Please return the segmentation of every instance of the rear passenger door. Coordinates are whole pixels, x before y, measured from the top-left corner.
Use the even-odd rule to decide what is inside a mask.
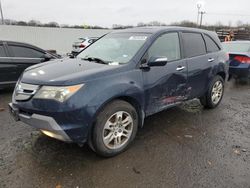
[[[12,62],[13,64],[16,68],[15,80],[18,80],[19,77],[26,68],[32,65],[43,62],[45,53],[42,52],[30,47],[16,44],[8,44],[8,49],[11,55]]]
[[[188,76],[187,85],[188,86],[190,90],[190,94],[189,98],[191,99],[193,98],[200,97],[206,93],[207,87],[209,79],[209,75],[211,72],[211,63],[213,63],[214,59],[214,57],[207,53],[205,42],[203,36],[204,35],[200,33],[186,32],[182,32],[182,38],[184,55],[187,61],[188,72]]]

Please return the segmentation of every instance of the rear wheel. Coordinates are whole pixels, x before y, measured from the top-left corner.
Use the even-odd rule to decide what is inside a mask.
[[[116,100],[107,105],[99,114],[97,117],[97,120],[93,130],[92,141],[93,147],[95,151],[100,155],[105,157],[109,157],[114,156],[126,150],[131,142],[134,140],[137,131],[138,125],[138,115],[134,107],[128,103],[120,100]]]
[[[200,98],[200,101],[203,106],[211,109],[217,107],[220,103],[223,97],[224,93],[224,81],[222,77],[218,75],[211,81],[211,82],[209,86],[208,90],[204,96]]]

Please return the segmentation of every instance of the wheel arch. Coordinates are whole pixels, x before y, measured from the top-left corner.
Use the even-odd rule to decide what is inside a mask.
[[[226,79],[226,73],[224,71],[220,71],[216,74],[222,77],[225,82]]]
[[[226,81],[228,77],[228,73],[229,75],[227,67],[225,63],[220,62],[215,70],[216,70],[216,74],[214,75],[218,75],[222,77],[224,81]]]
[[[138,114],[139,118],[139,127],[142,127],[143,125],[144,118],[145,114],[144,116],[144,111],[142,106],[138,100],[134,97],[125,95],[120,95],[122,96],[116,96],[109,99],[104,102],[97,110],[94,116],[94,122],[92,123],[95,123],[97,117],[101,110],[105,108],[107,105],[116,100],[121,100],[126,102],[133,106],[136,110]]]
[[[95,115],[94,113],[93,119],[92,126],[90,126],[89,133],[89,138],[88,138],[90,141],[93,133],[93,130],[94,126],[93,126],[96,122],[97,117],[99,113],[100,113],[102,109],[104,109],[107,105],[116,100],[121,100],[127,102],[135,108],[138,114],[139,126],[141,129],[143,126],[145,115],[143,108],[143,107],[140,103],[137,98],[130,96],[122,95],[120,96],[116,96],[111,98],[107,100],[97,109]]]

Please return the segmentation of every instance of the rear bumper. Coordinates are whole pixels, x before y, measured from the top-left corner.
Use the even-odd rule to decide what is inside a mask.
[[[250,75],[250,65],[243,65],[245,66],[240,66],[234,67],[236,66],[230,66],[229,69],[229,74],[236,77],[249,77]]]

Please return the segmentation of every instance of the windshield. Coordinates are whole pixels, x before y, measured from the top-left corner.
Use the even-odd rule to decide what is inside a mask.
[[[225,51],[228,52],[249,52],[250,50],[250,43],[232,43],[226,42],[222,44]]]
[[[115,33],[113,34],[109,34],[100,39],[84,50],[77,56],[83,59],[92,58],[97,58],[102,60],[111,64],[123,64],[128,63],[137,52],[142,46],[148,38],[148,34],[140,33]]]

